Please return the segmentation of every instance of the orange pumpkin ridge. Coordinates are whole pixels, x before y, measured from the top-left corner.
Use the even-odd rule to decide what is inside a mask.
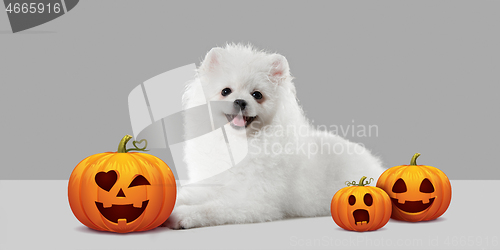
[[[68,185],[68,199],[73,213],[80,222],[90,228],[97,230],[123,233],[150,230],[160,225],[168,218],[172,211],[176,200],[176,184],[175,179],[167,164],[153,155],[129,151],[133,150],[140,151],[146,151],[147,141],[145,147],[139,148],[134,144],[135,148],[129,149],[124,148],[132,136],[126,135],[120,142],[117,152],[109,152],[92,155],[81,161],[75,168],[70,177]]]

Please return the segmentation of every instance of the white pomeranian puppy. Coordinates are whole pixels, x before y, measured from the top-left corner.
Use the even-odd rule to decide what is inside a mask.
[[[243,144],[248,151],[245,157],[233,167],[221,159],[220,155],[227,154],[226,140],[206,135],[201,142],[193,143],[187,142],[185,149],[185,158],[192,183],[180,188],[176,206],[173,212],[164,225],[174,229],[221,225],[222,224],[264,222],[292,217],[329,216],[332,196],[341,188],[345,186],[345,181],[358,180],[363,176],[372,177],[376,180],[384,170],[381,165],[381,161],[361,145],[349,141],[329,132],[315,130],[304,115],[303,111],[296,98],[296,90],[289,71],[289,65],[284,56],[255,50],[250,46],[230,44],[223,48],[214,48],[208,52],[197,73],[197,84],[188,85],[183,100],[185,108],[197,106],[201,96],[210,101],[220,101],[230,105],[218,111],[212,111],[211,115],[214,120],[224,119],[227,124],[225,133],[231,133],[232,138],[241,138],[236,144]],[[196,133],[197,125],[196,117],[185,117],[186,134]],[[325,112],[335,116],[335,107],[330,106]]]

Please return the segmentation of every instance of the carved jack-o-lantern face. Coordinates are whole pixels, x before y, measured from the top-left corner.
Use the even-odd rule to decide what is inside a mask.
[[[362,196],[359,192],[357,195],[351,194],[348,199],[349,206],[347,210],[352,214],[352,218],[355,225],[360,226],[367,226],[370,222],[370,212],[372,215],[374,211],[372,211],[373,198],[370,193],[366,193]]]
[[[407,213],[413,213],[417,214],[426,211],[433,203],[436,197],[434,193],[435,190],[433,185],[429,179],[425,178],[420,181],[416,180],[412,180],[412,177],[415,178],[416,176],[406,176],[406,180],[410,183],[407,185],[403,178],[399,178],[394,184],[392,190],[393,196],[391,199],[394,205],[400,210]],[[418,179],[423,178],[420,175]]]
[[[447,209],[451,200],[451,185],[445,174],[440,170],[430,166],[420,165],[416,165],[416,158],[421,154],[415,154],[410,164],[391,168],[385,171],[380,177],[377,183],[377,187],[384,189],[390,197],[393,205],[392,218],[400,220],[413,221],[431,220],[440,217]]]
[[[120,144],[118,152],[110,152],[92,155],[83,160],[76,166],[71,175],[68,186],[68,195],[70,206],[77,219],[85,225],[96,230],[109,231],[123,233],[135,231],[143,231],[152,229],[162,224],[169,216],[173,209],[176,198],[176,185],[174,176],[167,165],[155,156],[142,153],[127,153],[124,148],[127,140],[132,136],[125,136]]]
[[[350,183],[347,185],[356,185],[351,187],[346,187],[338,191],[333,197],[331,205],[331,213],[334,220],[339,226],[347,230],[360,231],[367,231],[379,229],[387,223],[391,215],[391,204],[388,195],[380,188],[368,186],[363,186],[368,183],[363,183],[366,177],[363,177],[358,184],[354,183]]]
[[[141,217],[149,202],[147,198],[147,185],[151,185],[145,177],[141,175],[137,175],[131,180],[127,180],[124,178],[118,178],[119,174],[114,170],[109,170],[111,171],[97,173],[95,177],[96,184],[100,187],[98,196],[99,200],[94,202],[99,211],[107,220],[118,224],[120,220],[123,223],[130,223]]]

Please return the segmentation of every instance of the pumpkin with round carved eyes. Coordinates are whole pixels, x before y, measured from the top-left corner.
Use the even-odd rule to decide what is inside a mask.
[[[397,166],[386,170],[379,178],[376,186],[385,190],[390,197],[393,205],[392,214],[392,218],[411,222],[432,220],[437,218],[445,212],[450,204],[452,191],[450,182],[446,175],[440,170],[434,167],[416,164],[416,159],[421,155],[417,153],[412,158],[410,165]]]
[[[79,221],[88,227],[97,230],[124,233],[135,231],[143,231],[152,229],[162,224],[169,216],[173,209],[176,198],[176,184],[174,176],[168,166],[160,159],[152,155],[128,151],[132,150],[145,151],[146,147],[138,149],[134,141],[135,149],[125,149],[125,145],[133,137],[127,134],[119,144],[118,152],[110,152],[97,154],[87,157],[76,166],[70,177],[68,187],[68,198],[72,211]]]
[[[348,186],[341,189],[334,195],[331,204],[331,213],[335,223],[343,229],[355,231],[367,231],[376,230],[384,226],[389,220],[391,216],[391,203],[389,197],[382,189],[375,187],[365,185],[370,183],[373,178],[371,178],[370,182],[364,182],[367,177],[363,176],[358,185],[354,182],[345,182]]]

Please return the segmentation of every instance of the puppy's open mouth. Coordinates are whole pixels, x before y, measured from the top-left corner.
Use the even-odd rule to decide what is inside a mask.
[[[251,124],[254,120],[257,117],[255,116],[252,117],[248,116],[243,116],[236,114],[226,114],[225,113],[226,117],[230,123],[230,125],[234,128],[240,129],[241,128],[245,128]]]

